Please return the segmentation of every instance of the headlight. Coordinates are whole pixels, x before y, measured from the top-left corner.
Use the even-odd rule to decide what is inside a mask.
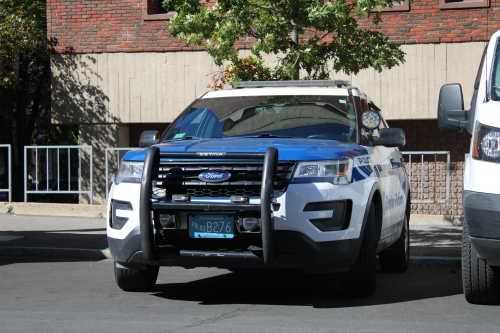
[[[473,158],[485,161],[496,162],[500,162],[500,129],[483,125],[477,122],[474,137],[473,151],[472,154]]]
[[[142,174],[144,162],[136,162],[124,161],[122,160],[119,171],[115,179],[116,186],[122,182],[133,183],[140,183],[142,178]]]
[[[352,172],[352,159],[345,159],[343,160],[328,160],[322,161],[300,162],[293,176],[292,183],[328,182],[329,182],[335,185],[345,185],[350,184]]]

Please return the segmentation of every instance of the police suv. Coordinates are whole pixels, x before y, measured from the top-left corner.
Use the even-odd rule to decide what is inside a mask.
[[[409,221],[410,205],[408,179],[399,147],[405,145],[405,135],[401,129],[388,128],[377,107],[362,93],[347,81],[327,81],[240,82],[232,89],[205,93],[193,102],[161,135],[155,131],[147,131],[141,134],[140,149],[125,154],[111,189],[108,202],[107,233],[110,250],[115,260],[114,268],[117,285],[126,291],[143,291],[151,289],[155,284],[160,266],[203,267],[225,268],[233,271],[296,268],[309,273],[329,273],[344,272],[351,291],[358,295],[371,295],[375,290],[375,270],[377,253],[383,270],[401,272],[407,271],[409,259]]]
[[[470,109],[464,110],[463,96],[460,84],[448,84],[441,87],[438,109],[438,124],[441,129],[448,132],[461,132],[465,129],[472,134],[470,153],[466,159],[464,174],[462,197],[465,221],[463,231],[462,265],[463,287],[467,302],[479,304],[500,304],[500,142],[500,31],[497,31],[492,37],[484,50],[474,85],[474,89]]]

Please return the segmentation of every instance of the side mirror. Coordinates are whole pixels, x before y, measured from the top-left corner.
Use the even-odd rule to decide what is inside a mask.
[[[464,110],[463,96],[461,86],[460,84],[446,84],[441,87],[440,91],[438,109],[438,124],[441,130],[454,133],[459,133],[468,126],[468,122],[467,118],[468,112]]]
[[[382,129],[379,129],[378,137],[372,137],[371,146],[379,146],[381,145],[387,147],[401,147],[405,145],[406,141],[405,134],[403,130],[398,128],[386,128]]]
[[[139,145],[141,148],[148,147],[157,143],[158,143],[159,137],[159,132],[157,131],[145,131],[141,133],[141,134],[139,142]]]

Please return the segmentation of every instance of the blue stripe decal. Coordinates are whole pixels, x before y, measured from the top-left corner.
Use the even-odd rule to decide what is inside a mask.
[[[355,168],[353,168],[352,175],[351,183],[358,181],[359,181],[363,180],[367,178],[365,175],[361,174],[357,167]]]
[[[358,181],[359,181],[372,177],[373,173],[373,169],[368,165],[364,166],[354,167],[352,172],[352,176],[351,183]]]

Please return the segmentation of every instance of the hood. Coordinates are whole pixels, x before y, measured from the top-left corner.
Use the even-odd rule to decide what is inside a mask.
[[[367,154],[367,150],[362,146],[354,144],[347,144],[332,140],[325,140],[294,138],[227,138],[225,139],[208,139],[186,140],[173,141],[156,145],[163,152],[265,152],[268,147],[274,147],[278,149],[279,160],[294,160],[292,161],[339,159],[352,157]],[[146,148],[125,153],[123,160],[140,161],[144,161],[146,152]]]

